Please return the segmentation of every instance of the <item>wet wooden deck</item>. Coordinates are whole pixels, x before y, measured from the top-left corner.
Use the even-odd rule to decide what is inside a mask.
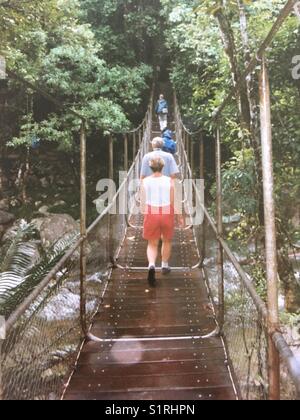
[[[200,270],[193,271],[187,268],[164,277],[159,272],[157,287],[151,290],[147,283],[147,272],[116,269],[113,273],[103,304],[94,321],[91,334],[109,340],[104,343],[89,342],[84,345],[78,364],[65,395],[65,400],[233,400],[237,398],[222,338],[198,339],[194,337],[207,335],[217,327],[209,299],[206,286]],[[119,263],[131,267],[142,267],[146,265],[146,245],[142,238],[142,230],[129,228],[120,256]],[[198,258],[192,230],[177,230],[174,245],[172,264],[178,267],[190,267],[197,262]]]

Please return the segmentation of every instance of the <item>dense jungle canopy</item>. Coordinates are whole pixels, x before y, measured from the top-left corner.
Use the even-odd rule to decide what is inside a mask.
[[[250,60],[269,31],[280,10],[285,4],[284,0],[87,0],[0,0],[0,53],[6,60],[7,68],[27,81],[36,84],[53,96],[64,108],[56,106],[17,78],[11,77],[0,81],[0,146],[1,158],[0,177],[1,197],[16,216],[30,218],[41,204],[48,204],[49,192],[42,194],[39,180],[46,178],[45,185],[57,172],[62,179],[66,173],[78,180],[78,136],[80,121],[70,110],[74,110],[85,116],[88,124],[89,190],[90,204],[95,197],[95,181],[106,172],[106,136],[110,133],[119,133],[135,126],[141,121],[148,103],[153,78],[158,75],[165,82],[169,77],[175,87],[187,126],[194,130],[201,128],[205,134],[209,163],[207,169],[209,202],[215,195],[212,144],[214,130],[212,123],[213,112],[222,102],[230,88],[237,83]],[[292,243],[296,253],[299,245],[300,175],[299,167],[300,139],[300,40],[299,17],[292,15],[280,31],[267,53],[271,83],[276,201],[280,258],[280,274],[289,298],[287,307],[294,313],[299,307],[299,285],[287,257]],[[250,238],[259,243],[263,237],[261,210],[259,119],[258,79],[256,73],[248,77],[247,84],[238,89],[236,97],[225,110],[222,117],[224,203],[227,215],[242,214],[241,222],[231,231],[229,239],[247,244]],[[256,262],[254,271],[258,289],[265,294],[264,267],[259,250],[252,255]],[[73,215],[78,217],[78,192],[74,185],[68,193],[62,184],[62,194],[69,210],[73,206]],[[47,156],[61,156],[49,164]],[[55,181],[51,191],[59,192]],[[30,174],[26,169],[30,162]]]

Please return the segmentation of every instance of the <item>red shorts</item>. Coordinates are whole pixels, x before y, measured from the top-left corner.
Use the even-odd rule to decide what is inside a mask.
[[[172,240],[174,235],[175,218],[174,214],[175,214],[173,207],[166,207],[154,208],[148,205],[144,219],[144,232],[143,236],[145,240],[158,240],[162,238],[162,237],[167,240]]]

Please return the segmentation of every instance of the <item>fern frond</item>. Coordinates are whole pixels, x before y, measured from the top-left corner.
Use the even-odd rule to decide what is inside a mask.
[[[24,277],[20,276],[13,272],[3,272],[5,273],[0,273],[0,298],[9,290],[16,287],[20,284],[21,284],[24,279]]]
[[[28,224],[26,221],[22,220],[19,225],[14,227],[10,232],[10,236],[5,243],[1,254],[0,265],[0,272],[14,271],[17,267],[20,272],[22,266],[22,274],[27,269],[24,267],[32,261],[32,256],[34,246],[31,244],[26,244],[27,239],[33,236],[36,230],[32,224]],[[18,265],[18,259],[20,262],[20,268]]]
[[[35,288],[49,273],[61,259],[77,238],[78,236],[77,232],[66,235],[57,241],[47,252],[27,273],[20,283],[14,287],[7,289],[4,294],[2,294],[0,301],[0,314],[7,317],[14,311]],[[13,281],[9,282],[9,276],[6,276],[7,284],[13,284]],[[6,275],[7,273],[2,273]],[[15,279],[17,281],[16,276]]]

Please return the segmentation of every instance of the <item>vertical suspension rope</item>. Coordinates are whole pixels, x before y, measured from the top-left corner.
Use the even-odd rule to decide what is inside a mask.
[[[216,136],[216,177],[217,191],[216,196],[217,218],[217,224],[219,238],[223,236],[223,225],[222,202],[222,188],[221,165],[221,137],[220,128],[218,125]],[[219,325],[222,332],[224,324],[224,309],[225,311],[224,302],[224,254],[223,247],[219,241],[218,248],[217,264],[218,270],[218,291],[219,317]]]
[[[202,269],[204,265],[204,261],[206,257],[206,220],[205,215],[203,221],[201,228],[201,261],[200,266]],[[204,183],[205,177],[205,158],[204,153],[205,151],[203,134],[202,132],[200,135],[200,154],[199,158],[200,162],[200,178]]]
[[[110,135],[109,138],[109,180],[114,180],[114,140],[112,135]],[[108,238],[107,242],[108,248],[108,257],[111,264],[114,265],[114,260],[113,256],[112,243],[113,242],[112,237],[112,220],[110,212],[109,212],[107,218],[108,216]],[[112,191],[109,191],[109,203],[111,203],[113,198],[112,193]]]
[[[124,136],[124,171],[128,172],[129,165],[128,162],[128,136],[126,133]]]
[[[80,317],[82,331],[85,337],[87,334],[86,301],[86,276],[87,272],[86,249],[87,228],[86,215],[86,130],[85,121],[82,121],[80,133],[80,178],[81,182],[80,189],[80,233],[82,240],[80,247]]]
[[[136,157],[136,148],[137,150],[136,143],[136,132],[134,132],[133,135],[133,163]]]

